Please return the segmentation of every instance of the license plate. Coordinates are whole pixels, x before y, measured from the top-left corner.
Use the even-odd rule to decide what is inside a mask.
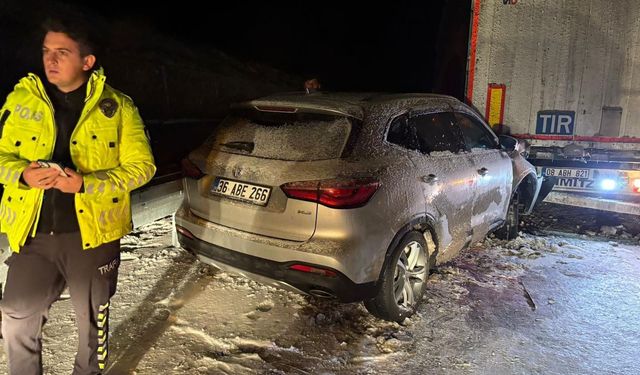
[[[255,185],[244,182],[236,181],[217,177],[211,187],[210,194],[219,195],[263,206],[267,205],[271,190],[270,187]]]
[[[558,178],[554,187],[555,190],[570,190],[587,191],[591,191],[596,190],[597,184],[596,186],[595,180],[589,179],[585,179],[567,178],[561,177]]]
[[[592,178],[590,169],[585,169],[563,168],[547,168],[549,167],[543,169],[543,174],[546,176],[552,176],[564,178],[589,179]]]

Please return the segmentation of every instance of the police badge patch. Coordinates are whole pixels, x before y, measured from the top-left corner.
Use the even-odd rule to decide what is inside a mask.
[[[110,98],[105,98],[107,99],[103,99],[99,104],[99,107],[102,112],[106,117],[111,118],[114,116],[117,110],[118,105],[115,100],[114,100]]]

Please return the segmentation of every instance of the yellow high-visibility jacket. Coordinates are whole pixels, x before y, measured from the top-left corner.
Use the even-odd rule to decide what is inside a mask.
[[[77,171],[83,175],[83,191],[75,194],[75,206],[84,249],[94,248],[101,244],[118,239],[130,232],[132,227],[129,191],[146,184],[153,176],[156,170],[151,150],[140,114],[130,98],[106,84],[104,74],[100,70],[93,72],[88,81],[85,104],[76,127],[71,135],[70,154]],[[43,199],[44,190],[30,187],[21,182],[21,174],[31,161],[48,160],[53,156],[56,136],[53,107],[38,76],[30,74],[18,82],[0,111],[0,181],[4,186],[0,209],[0,231],[6,233],[12,250],[16,252],[24,245],[28,235],[35,236]]]

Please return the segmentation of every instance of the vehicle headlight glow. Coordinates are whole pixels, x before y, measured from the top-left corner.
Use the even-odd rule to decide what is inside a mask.
[[[636,189],[640,189],[640,178],[633,180],[633,185]]]
[[[602,180],[601,179],[600,185],[601,189],[605,190],[606,191],[610,191],[616,189],[618,184],[616,180],[610,178],[606,178]]]

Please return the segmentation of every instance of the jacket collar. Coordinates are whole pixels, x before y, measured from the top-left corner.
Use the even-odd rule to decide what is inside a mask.
[[[102,66],[92,72],[88,80],[86,87],[85,103],[94,98],[99,97],[102,93],[106,79],[106,74],[105,76]],[[39,76],[33,73],[29,73],[27,76],[21,79],[17,87],[21,86],[32,94],[46,102],[50,101],[44,88],[42,81]]]

